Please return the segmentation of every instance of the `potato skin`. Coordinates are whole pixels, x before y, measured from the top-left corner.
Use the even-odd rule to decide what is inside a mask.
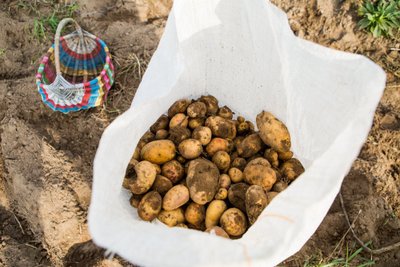
[[[219,187],[222,188],[229,189],[229,188],[231,184],[231,180],[228,174],[221,174],[219,180]]]
[[[202,224],[205,219],[205,215],[206,213],[204,205],[200,205],[192,202],[187,207],[185,213],[185,218],[187,222],[193,225],[198,227]]]
[[[227,207],[226,203],[222,200],[213,200],[208,206],[206,211],[205,224],[206,228],[209,228],[217,225],[222,215],[227,208]]]
[[[278,152],[285,152],[290,151],[291,144],[291,140],[289,132],[286,126],[279,120],[270,113],[265,111],[264,111],[257,115],[256,120],[257,126],[259,130],[259,134],[263,142]]]
[[[191,102],[190,100],[186,99],[180,99],[182,100],[178,100],[175,102],[173,104],[168,110],[168,117],[171,118],[175,115],[179,113],[184,113]]]
[[[272,149],[270,148],[268,149],[266,149],[264,153],[264,158],[268,160],[271,166],[278,169],[279,163],[278,153]]]
[[[220,138],[213,138],[207,146],[206,149],[207,154],[212,157],[216,152],[220,151],[224,151],[229,152],[231,148],[231,145],[228,140]]]
[[[246,212],[246,207],[245,203],[246,193],[249,187],[249,185],[245,183],[232,184],[228,191],[228,198],[230,203],[235,207],[239,209],[244,212]]]
[[[205,126],[209,127],[211,130],[214,136],[223,138],[227,138],[233,140],[236,136],[236,127],[233,121],[231,120],[226,119],[219,116],[211,116],[207,118],[205,122]]]
[[[152,187],[153,190],[158,192],[159,194],[163,196],[167,192],[173,187],[173,185],[170,179],[166,178],[166,177],[161,175],[157,175]]]
[[[242,171],[243,171],[247,164],[246,160],[244,158],[239,157],[235,158],[232,162],[231,167],[233,167],[237,168]]]
[[[202,102],[194,102],[190,104],[187,109],[187,113],[190,118],[201,118],[205,116],[207,111],[207,109],[206,105]]]
[[[174,115],[171,119],[169,123],[169,128],[171,129],[178,126],[187,128],[186,127],[188,126],[188,118],[185,114],[181,113],[177,113],[179,114]]]
[[[240,236],[246,231],[247,227],[247,220],[244,213],[238,209],[236,208],[230,208],[223,213],[220,219],[220,224],[227,234],[228,234],[235,237]]]
[[[225,170],[229,168],[230,164],[230,158],[229,154],[225,151],[217,151],[212,158],[213,163],[221,170]]]
[[[179,144],[178,149],[180,154],[186,159],[194,159],[200,156],[203,151],[203,149],[202,145],[200,141],[196,139],[186,139]]]
[[[238,154],[242,157],[247,158],[251,157],[255,155],[262,149],[263,145],[263,143],[261,139],[258,134],[252,134],[243,139],[243,140],[237,147]]]
[[[155,164],[162,164],[167,162],[171,160],[175,157],[176,152],[176,148],[173,142],[169,140],[157,140],[149,143],[144,146],[141,150],[141,158]]]
[[[188,168],[186,182],[190,192],[190,197],[194,202],[198,204],[203,205],[211,201],[214,197],[218,189],[219,179],[219,171],[217,167],[213,163],[205,159],[199,158],[194,160],[190,161]]]
[[[287,161],[284,162],[281,166],[280,170],[283,176],[284,177],[291,181],[295,180],[296,178],[302,174],[305,170],[300,161],[294,158],[292,158]]]
[[[182,206],[188,202],[189,200],[189,191],[187,187],[181,184],[172,187],[165,195],[162,202],[162,208],[167,211],[175,210],[176,209]]]
[[[159,193],[155,191],[150,191],[142,198],[138,206],[138,214],[140,218],[146,221],[151,221],[157,217],[161,210],[161,207],[162,199]]]
[[[179,181],[183,178],[184,174],[184,168],[181,163],[180,163],[176,160],[172,160],[167,162],[161,167],[161,171],[162,175],[169,179],[173,184],[177,183]]]
[[[247,165],[244,171],[244,181],[250,184],[251,185],[257,185],[262,186],[262,187],[265,191],[269,191],[270,190],[277,179],[275,171],[271,168],[263,165],[257,165],[253,164],[255,165]]]
[[[225,106],[221,107],[218,111],[218,116],[219,116],[226,119],[232,120],[233,116],[233,112],[232,111],[229,107]]]
[[[150,128],[151,132],[155,133],[160,130],[164,130],[168,127],[169,123],[169,119],[168,116],[164,115],[161,115],[157,120]]]
[[[208,95],[206,96],[201,96],[199,100],[199,101],[204,103],[206,105],[207,109],[207,115],[213,115],[217,114],[219,108],[218,104],[218,100],[213,96],[212,95]]]
[[[199,140],[203,146],[208,145],[210,142],[212,138],[212,133],[210,128],[202,126],[195,128],[192,134],[192,138],[195,139]]]
[[[246,202],[246,210],[249,221],[251,225],[255,222],[268,203],[267,195],[265,193],[262,187],[257,185],[253,185],[248,188],[248,189],[246,193],[245,204]]]
[[[177,126],[169,130],[169,135],[168,139],[172,141],[175,145],[179,145],[182,141],[187,139],[190,138],[191,134],[190,130],[187,128],[179,126]]]
[[[243,181],[244,177],[243,173],[240,169],[233,167],[234,168],[230,168],[228,172],[230,178],[233,183],[238,183],[242,181]]]
[[[218,200],[223,200],[227,198],[228,194],[228,192],[226,188],[219,188],[217,194],[216,192],[215,199]]]
[[[179,208],[171,211],[161,210],[161,211],[157,217],[158,220],[171,227],[172,227],[185,222],[185,218],[184,213],[182,208]]]
[[[157,174],[155,166],[150,162],[148,161],[142,161],[135,165],[135,167],[136,177],[134,177],[132,182],[129,184],[131,192],[135,194],[141,194],[145,193],[150,189],[153,184]]]

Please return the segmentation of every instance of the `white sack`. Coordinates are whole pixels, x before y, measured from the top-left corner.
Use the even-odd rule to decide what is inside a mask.
[[[164,34],[144,76],[130,109],[114,121],[104,132],[95,158],[92,198],[89,215],[89,228],[95,243],[116,253],[133,263],[144,266],[274,266],[298,251],[318,227],[338,192],[343,179],[366,138],[385,83],[385,75],[382,69],[366,58],[358,55],[335,51],[295,37],[289,27],[286,15],[266,0],[175,0]],[[262,110],[270,111],[287,124],[292,137],[292,148],[307,170],[291,186],[277,197],[264,211],[258,220],[241,239],[231,241],[198,231],[179,228],[169,228],[160,223],[150,223],[139,220],[135,209],[129,205],[130,194],[121,187],[125,170],[140,137],[149,127],[175,100],[186,97],[197,97],[203,94],[211,94],[239,114],[252,119]]]

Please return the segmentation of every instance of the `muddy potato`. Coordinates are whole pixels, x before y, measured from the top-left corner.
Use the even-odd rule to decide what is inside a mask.
[[[143,197],[139,203],[138,208],[138,214],[141,219],[147,221],[151,221],[157,217],[161,210],[162,199],[159,193],[155,191],[150,191],[152,192],[149,192],[145,195]]]
[[[229,236],[221,227],[217,226],[213,226],[213,227],[208,228],[204,231],[213,235],[214,235],[226,238],[229,238]]]
[[[186,159],[194,159],[200,156],[203,151],[203,149],[202,145],[200,141],[196,139],[186,139],[179,144],[178,149],[180,154]]]
[[[187,187],[181,184],[172,187],[165,195],[163,199],[162,208],[167,211],[175,210],[176,209],[182,206],[188,202],[189,200],[189,191]]]
[[[194,102],[190,104],[187,109],[187,113],[190,118],[200,118],[205,117],[207,110],[206,104],[202,102]]]
[[[200,205],[192,202],[187,207],[185,213],[185,218],[187,222],[191,224],[196,226],[200,226],[201,224],[205,219],[205,215],[206,213],[204,205]]]
[[[151,132],[155,133],[160,130],[164,130],[168,127],[169,123],[169,119],[167,115],[161,115],[157,120],[150,128]]]
[[[207,111],[206,115],[216,115],[218,111],[219,107],[218,105],[218,101],[214,96],[208,95],[206,96],[201,96],[199,100],[201,102],[202,102],[206,105]]]
[[[233,167],[237,168],[242,171],[243,171],[245,167],[247,164],[246,160],[244,158],[238,157],[236,158],[232,161],[231,167]]]
[[[227,207],[226,203],[222,200],[213,200],[208,206],[206,212],[205,220],[205,224],[206,228],[209,228],[218,225],[220,218],[224,212],[227,208]]]
[[[168,139],[172,141],[174,144],[179,145],[182,141],[187,139],[190,138],[191,134],[190,130],[187,128],[179,126],[178,126],[169,130],[169,135]]]
[[[179,209],[171,210],[172,211],[161,210],[161,211],[158,216],[158,220],[171,227],[172,227],[185,222],[185,218],[184,213],[182,208],[177,208]]]
[[[136,163],[135,169],[136,175],[133,179],[133,181],[129,184],[131,192],[135,194],[142,194],[146,192],[150,189],[153,184],[157,174],[155,166],[151,162],[147,161],[142,161],[137,164]]]
[[[237,127],[237,131],[238,135],[244,135],[248,133],[250,129],[249,126],[250,125],[246,122],[241,122],[243,123],[238,123]]]
[[[264,153],[264,158],[268,160],[272,167],[277,168],[279,166],[279,162],[278,153],[272,149],[266,149]]]
[[[292,158],[287,161],[284,162],[281,166],[280,171],[283,176],[284,177],[291,181],[295,180],[296,178],[302,174],[305,170],[300,161],[294,158]]]
[[[221,174],[219,180],[219,187],[222,188],[228,189],[230,187],[231,183],[231,179],[230,179],[229,175],[225,174]]]
[[[253,165],[248,164],[245,169],[243,173],[244,173],[244,181],[251,185],[258,185],[262,187],[265,191],[269,191],[270,190],[277,179],[275,171],[271,168],[263,165],[255,164],[251,164]]]
[[[248,189],[246,193],[246,197],[245,200],[247,216],[249,220],[250,224],[253,224],[257,219],[268,203],[268,199],[262,187],[257,185],[253,185],[248,188]]]
[[[130,198],[130,205],[135,208],[138,208],[140,202],[144,195],[145,194],[132,194],[132,196]]]
[[[179,114],[174,115],[171,119],[169,123],[169,128],[171,129],[178,126],[187,128],[186,127],[188,126],[188,118],[185,114],[181,113],[177,113]]]
[[[291,143],[290,135],[288,130],[286,126],[279,120],[270,113],[265,111],[264,111],[257,115],[256,120],[257,126],[259,130],[259,134],[264,143],[272,148],[279,153],[280,152],[285,152],[290,151]]]
[[[204,126],[203,125],[205,121],[205,118],[192,118],[190,119],[189,120],[188,127],[191,129],[196,129],[198,127]]]
[[[157,140],[149,143],[144,146],[141,150],[141,158],[144,160],[152,162],[150,163],[158,164],[162,164],[171,160],[175,157],[176,152],[176,148],[173,142],[169,140]]]
[[[228,172],[230,178],[233,183],[238,183],[242,181],[243,181],[244,178],[243,173],[240,169],[233,167],[234,168],[230,168]]]
[[[277,181],[273,186],[272,190],[279,193],[280,192],[284,191],[288,186],[288,184],[286,182],[282,181]]]
[[[220,151],[224,151],[229,152],[231,149],[231,145],[228,140],[220,138],[216,137],[218,138],[213,138],[207,146],[206,149],[207,154],[212,157],[216,152]]]
[[[229,154],[225,151],[217,151],[212,158],[213,163],[221,170],[225,170],[229,168],[230,164],[230,158]]]
[[[257,157],[257,158],[250,160],[246,166],[261,165],[267,167],[271,167],[270,163],[269,162],[269,161],[264,158],[260,157]]]
[[[212,133],[210,128],[202,126],[195,128],[192,134],[192,138],[200,141],[203,146],[208,145],[210,142],[212,137]]]
[[[274,198],[280,193],[271,191],[269,192],[267,192],[266,194],[268,201],[268,205],[273,199]]]
[[[242,157],[247,158],[251,157],[255,155],[262,149],[263,145],[263,143],[261,139],[258,134],[252,134],[243,139],[243,140],[237,147],[238,154]]]
[[[218,189],[219,181],[219,171],[217,167],[211,161],[204,159],[200,158],[190,161],[188,168],[186,182],[190,192],[190,198],[196,203],[203,205],[211,201],[214,197]]]
[[[227,234],[228,234],[235,237],[240,236],[246,231],[247,227],[247,220],[245,214],[240,210],[236,208],[230,208],[223,213],[220,219],[220,224]]]
[[[177,183],[179,181],[183,178],[184,174],[184,168],[181,163],[180,163],[176,160],[172,160],[168,162],[167,162],[162,166],[161,171],[162,175],[169,179],[173,184]]]
[[[233,116],[233,113],[229,107],[225,106],[221,107],[218,111],[218,116],[219,116],[226,119],[232,120]]]
[[[226,138],[233,140],[236,136],[236,128],[235,123],[231,120],[226,119],[219,116],[211,116],[207,118],[205,122],[205,126],[209,127],[211,130],[213,135],[217,137]]]
[[[293,153],[292,151],[288,151],[286,152],[278,152],[278,158],[281,160],[286,161],[292,158],[293,157]]]
[[[219,188],[218,191],[215,196],[215,199],[219,200],[223,200],[227,198],[228,194],[228,192],[226,188]]]
[[[161,129],[157,131],[155,137],[156,140],[160,140],[165,139],[168,137],[169,133],[168,131],[164,129]]]
[[[190,100],[186,99],[182,99],[177,101],[168,109],[168,117],[171,118],[175,115],[179,113],[185,113],[185,112],[187,108],[191,102]]]
[[[230,203],[235,207],[243,211],[244,212],[246,212],[245,198],[249,185],[245,183],[238,183],[236,184],[232,184],[229,189],[228,192],[228,198]]]
[[[156,191],[161,195],[165,195],[165,193],[169,191],[173,186],[173,185],[170,179],[166,178],[166,177],[161,175],[157,175],[154,182],[152,186],[152,189]]]

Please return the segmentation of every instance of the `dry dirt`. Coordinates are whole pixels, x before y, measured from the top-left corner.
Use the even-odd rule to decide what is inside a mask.
[[[80,7],[75,16],[82,26],[107,42],[113,55],[117,71],[116,83],[104,107],[66,115],[53,112],[42,104],[34,84],[34,78],[39,59],[51,43],[51,36],[40,42],[31,35],[36,12],[18,3],[43,2],[6,0],[0,3],[0,128],[0,266],[131,266],[118,257],[111,260],[104,259],[104,251],[93,244],[87,231],[86,218],[90,198],[92,163],[100,137],[105,127],[128,108],[148,62],[158,43],[172,1],[138,0],[134,1],[82,0],[77,1]],[[376,113],[373,126],[364,146],[343,184],[342,193],[351,221],[355,220],[355,230],[363,241],[372,241],[372,247],[377,248],[400,241],[400,89],[399,39],[378,39],[358,30],[355,1],[323,0],[273,0],[277,5],[287,12],[293,30],[298,36],[337,49],[366,55],[385,68],[388,75],[388,83]],[[345,245],[354,246],[354,238],[346,233],[348,228],[337,198],[323,222],[301,251],[283,263],[282,266],[303,266],[304,262],[313,258],[326,259],[343,256]],[[399,266],[400,250],[394,250],[385,254],[372,256],[363,251],[362,257],[375,259],[377,266]],[[44,4],[37,7],[42,14],[51,14],[51,7]]]

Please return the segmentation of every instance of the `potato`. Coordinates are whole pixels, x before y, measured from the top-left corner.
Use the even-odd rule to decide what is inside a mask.
[[[218,112],[218,116],[219,116],[226,119],[232,120],[233,116],[233,113],[229,107],[225,106],[224,106],[220,108]]]
[[[152,192],[149,192],[145,195],[144,196],[139,203],[138,208],[138,214],[140,218],[146,221],[151,221],[157,217],[161,210],[162,199],[159,193],[155,191],[150,191]]]
[[[194,159],[200,156],[203,151],[203,149],[202,145],[200,141],[196,139],[186,139],[179,144],[178,149],[180,154],[186,159]]]
[[[169,123],[169,119],[167,115],[161,115],[157,120],[150,128],[151,132],[155,133],[160,130],[164,130],[168,127]]]
[[[238,183],[242,181],[243,181],[244,178],[243,173],[240,169],[233,167],[234,168],[230,168],[228,172],[230,178],[233,183]]]
[[[228,191],[228,198],[230,203],[235,207],[243,211],[244,212],[246,212],[246,208],[245,201],[246,193],[249,187],[249,185],[245,183],[232,184]]]
[[[229,152],[231,149],[231,145],[228,140],[220,138],[213,138],[207,146],[206,149],[207,154],[212,157],[216,152],[220,151],[224,151]]]
[[[141,148],[146,144],[150,142],[155,140],[155,134],[150,131],[145,132],[144,134],[139,141],[140,145],[140,149]]]
[[[211,116],[207,118],[205,122],[205,126],[209,127],[211,130],[213,135],[217,137],[226,138],[228,138],[232,140],[236,137],[236,127],[233,121],[231,120],[226,119],[219,116]]]
[[[246,122],[242,122],[237,125],[237,131],[238,135],[244,135],[248,133],[250,129],[249,124]]]
[[[167,211],[175,210],[176,209],[182,206],[188,202],[189,200],[189,191],[187,187],[181,184],[172,187],[165,195],[163,199],[162,208]]]
[[[213,115],[217,114],[219,108],[218,105],[218,101],[214,96],[208,95],[206,96],[201,96],[199,100],[199,101],[204,103],[206,105],[207,109],[207,115]]]
[[[220,219],[220,224],[227,234],[228,234],[235,237],[240,236],[246,231],[247,227],[247,220],[243,212],[236,208],[230,208],[223,213]]]
[[[238,116],[237,119],[238,122],[241,123],[245,122],[245,118],[242,116]]]
[[[141,194],[145,193],[150,189],[153,184],[157,174],[155,166],[150,162],[148,161],[142,161],[135,165],[136,178],[135,176],[130,184],[129,183],[131,192],[135,194]]]
[[[295,180],[296,178],[302,174],[305,170],[300,161],[294,158],[292,158],[287,161],[284,162],[281,166],[280,170],[283,176],[284,177],[291,181]]]
[[[205,159],[200,158],[191,161],[188,167],[186,182],[190,192],[190,196],[193,201],[198,204],[203,205],[211,201],[214,197],[218,189],[219,181],[219,172],[217,167],[210,161]]]
[[[199,140],[203,146],[208,145],[210,142],[212,137],[212,133],[210,128],[202,126],[195,128],[192,134],[192,138]]]
[[[180,223],[175,226],[178,227],[189,229],[187,228],[189,228],[186,224],[182,223]]]
[[[272,148],[279,153],[280,152],[286,152],[290,150],[291,145],[291,141],[289,132],[286,126],[279,120],[270,113],[265,111],[264,111],[257,115],[256,120],[257,126],[259,130],[259,134],[264,143]]]
[[[168,117],[171,118],[175,115],[179,113],[185,113],[187,108],[191,102],[190,100],[186,99],[182,99],[177,101],[168,109]]]
[[[292,151],[288,151],[286,152],[278,152],[278,158],[281,160],[285,161],[291,159],[293,157],[293,153]]]
[[[133,177],[124,177],[123,184],[122,183],[123,188],[130,190],[130,184],[134,181]]]
[[[176,152],[176,148],[173,142],[169,140],[157,140],[149,143],[144,146],[141,150],[141,158],[152,163],[158,164],[162,164],[167,162],[171,160],[175,157]]]
[[[195,128],[203,126],[205,121],[205,118],[192,118],[190,119],[189,120],[188,127],[191,129],[195,129]]]
[[[244,181],[251,185],[258,185],[262,187],[265,191],[269,191],[270,190],[277,179],[275,171],[271,168],[263,165],[249,164],[248,164],[244,170]]]
[[[272,149],[270,148],[268,149],[266,149],[264,153],[264,158],[267,159],[272,167],[277,168],[279,165],[278,153]]]
[[[277,182],[273,185],[273,186],[272,190],[279,193],[280,192],[284,191],[288,186],[289,185],[285,182],[283,181],[279,181]]]
[[[244,139],[246,137],[242,136],[237,136],[234,140],[233,139],[234,147],[237,149],[240,145]]]
[[[182,141],[187,139],[190,138],[191,134],[190,130],[187,128],[178,126],[169,130],[169,135],[168,139],[172,141],[174,144],[179,145]]]
[[[227,208],[227,207],[226,203],[222,200],[213,200],[208,206],[206,212],[205,220],[205,224],[206,228],[209,228],[217,225],[222,215]]]
[[[274,198],[280,193],[276,192],[270,191],[272,192],[267,192],[266,194],[268,201],[268,205],[273,199]]]
[[[213,235],[214,235],[226,238],[229,238],[229,236],[221,227],[217,226],[213,226],[213,227],[208,228],[204,231]]]
[[[187,222],[195,226],[199,226],[202,224],[205,219],[205,215],[206,213],[204,205],[200,205],[192,202],[187,207],[185,213],[185,218]]]
[[[261,165],[267,167],[271,167],[271,166],[268,160],[265,159],[261,157],[258,157],[254,159],[249,161],[247,165],[245,166]]]
[[[218,191],[215,196],[215,199],[219,200],[223,200],[227,198],[228,194],[228,192],[226,188],[219,188]]]
[[[169,179],[173,184],[177,183],[179,181],[183,178],[184,174],[184,168],[181,163],[180,163],[176,160],[172,160],[168,162],[167,162],[162,166],[161,171],[162,175]]]
[[[168,131],[164,129],[161,129],[157,131],[155,137],[156,140],[160,140],[165,139],[168,137],[169,133]]]
[[[255,222],[268,203],[267,195],[265,193],[262,187],[258,185],[253,185],[248,188],[248,189],[246,193],[246,197],[245,200],[247,216],[251,225]]]
[[[136,195],[138,194],[132,194],[131,198],[130,199],[130,205],[135,208],[138,208],[140,202],[144,195],[145,194]]]
[[[231,184],[231,180],[229,176],[230,175],[225,174],[221,174],[219,180],[219,187],[227,189],[229,188]]]
[[[207,109],[206,105],[202,102],[194,102],[190,104],[187,109],[187,113],[190,118],[200,118],[205,117],[207,110]]]
[[[157,175],[154,182],[152,186],[152,189],[156,191],[161,195],[165,195],[165,193],[169,191],[173,186],[173,185],[170,179],[166,178],[166,177],[161,175]]]
[[[178,126],[187,128],[186,127],[188,126],[188,118],[185,114],[181,113],[177,113],[179,114],[174,115],[171,119],[169,123],[169,128],[171,129]]]
[[[170,211],[162,210],[159,214],[157,218],[158,218],[158,220],[171,227],[172,227],[185,222],[185,218],[184,213],[182,208],[180,208]]]
[[[238,154],[242,157],[247,158],[251,157],[255,155],[262,149],[263,145],[263,143],[261,139],[258,134],[252,134],[243,139],[243,140],[237,147]]]
[[[225,170],[229,168],[230,164],[230,158],[229,154],[225,151],[217,151],[212,158],[213,163],[221,170]]]
[[[235,158],[232,162],[231,167],[233,167],[237,168],[242,171],[243,171],[247,163],[245,159],[240,157]]]

